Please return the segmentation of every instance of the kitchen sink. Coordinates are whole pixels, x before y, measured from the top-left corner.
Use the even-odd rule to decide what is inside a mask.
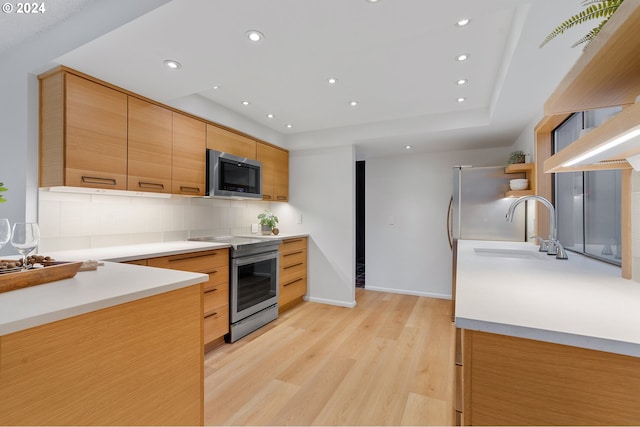
[[[542,252],[537,252],[528,250],[514,249],[480,248],[474,248],[474,252],[479,256],[490,257],[506,258],[525,259],[534,259],[547,260],[549,259],[546,253]]]

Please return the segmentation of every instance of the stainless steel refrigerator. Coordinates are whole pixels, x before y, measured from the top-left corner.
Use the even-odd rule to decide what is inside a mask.
[[[452,264],[452,320],[455,320],[456,274],[457,268],[457,243],[459,239],[482,240],[526,241],[526,203],[520,204],[515,211],[513,222],[506,221],[506,214],[510,205],[516,199],[504,197],[509,188],[509,180],[519,178],[525,178],[525,173],[504,174],[504,166],[494,167],[455,166],[453,170],[453,195],[449,206],[448,223],[449,241],[453,251]]]
[[[515,199],[505,197],[505,193],[509,190],[509,180],[519,178],[526,178],[524,173],[505,174],[503,166],[487,167],[455,166],[453,170],[453,194],[450,205],[449,214],[449,234],[451,243],[457,239],[484,240],[526,241],[525,203],[517,207],[512,223],[507,222],[505,216],[510,205]]]

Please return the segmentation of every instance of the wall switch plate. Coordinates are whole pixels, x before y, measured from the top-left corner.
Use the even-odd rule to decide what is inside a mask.
[[[303,215],[301,214],[298,215],[298,220],[297,222],[298,224],[302,224],[303,222]]]
[[[259,224],[251,224],[251,232],[254,233],[258,233],[259,231]]]

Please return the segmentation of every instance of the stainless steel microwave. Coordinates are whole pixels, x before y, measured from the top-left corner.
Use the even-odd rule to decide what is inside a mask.
[[[230,197],[262,199],[262,164],[256,160],[241,157],[214,150],[207,149],[207,181],[206,192],[207,196]]]

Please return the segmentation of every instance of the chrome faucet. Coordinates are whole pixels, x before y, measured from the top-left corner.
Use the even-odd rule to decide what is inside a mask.
[[[549,225],[549,239],[545,240],[537,236],[532,236],[541,240],[539,251],[546,251],[548,255],[556,255],[556,259],[567,259],[568,257],[566,251],[557,239],[557,229],[556,224],[557,222],[555,208],[549,200],[541,196],[533,195],[520,197],[512,202],[506,215],[507,221],[512,222],[515,209],[519,204],[525,201],[530,200],[538,201],[545,205],[548,209],[550,218]]]

